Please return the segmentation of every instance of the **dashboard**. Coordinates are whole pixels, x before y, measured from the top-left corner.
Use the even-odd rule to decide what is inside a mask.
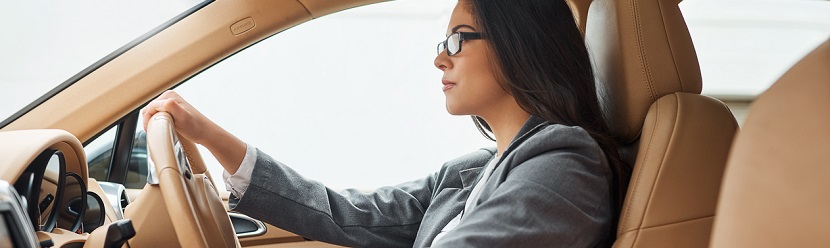
[[[0,131],[0,247],[112,247],[111,236],[118,242],[130,241],[130,246],[140,247],[169,246],[180,242],[172,224],[175,218],[170,218],[159,185],[149,182],[141,192],[140,201],[131,202],[123,185],[98,181],[88,176],[88,167],[83,146],[72,134],[62,130],[43,129],[43,130]],[[229,219],[238,237],[245,238],[241,245],[256,245],[304,241],[302,237],[279,229],[238,213],[229,213]],[[266,234],[267,229],[273,230]]]
[[[51,232],[55,227],[78,233],[86,233],[90,232],[102,224],[93,219],[100,219],[101,207],[99,197],[90,195],[95,194],[87,191],[87,185],[82,176],[76,172],[66,170],[66,157],[60,150],[46,149],[36,157],[14,184],[15,189],[20,194],[22,202],[26,203],[25,209],[35,230],[47,232]]]
[[[83,244],[86,235],[107,222],[106,212],[109,206],[102,199],[103,192],[90,191],[89,186],[96,181],[88,179],[87,166],[82,146],[74,136],[63,130],[27,130],[0,132],[0,171],[0,213],[5,208],[18,210],[9,212],[13,218],[9,217],[0,218],[0,246],[6,247],[5,244],[12,244],[11,247],[29,247],[31,244],[26,237],[34,236],[38,242],[49,240],[58,247],[73,243]],[[21,235],[4,234],[10,230],[23,231]]]

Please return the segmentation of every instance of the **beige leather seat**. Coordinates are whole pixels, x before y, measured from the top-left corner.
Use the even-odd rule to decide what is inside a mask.
[[[697,57],[686,25],[678,7],[679,0],[593,0],[588,10],[586,26],[586,41],[594,63],[602,105],[615,133],[623,144],[624,157],[634,166],[626,199],[620,217],[615,247],[706,247],[709,241],[722,175],[731,143],[738,126],[726,105],[716,99],[700,95],[702,84]]]
[[[712,240],[712,247],[830,247],[830,110],[830,39],[794,66],[752,104],[742,130],[737,137],[730,156],[721,194]]]

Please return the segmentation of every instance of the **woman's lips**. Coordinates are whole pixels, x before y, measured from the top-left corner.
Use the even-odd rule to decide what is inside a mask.
[[[456,84],[450,81],[446,80],[442,80],[443,87],[443,91],[446,91],[451,89],[455,87],[456,85]]]

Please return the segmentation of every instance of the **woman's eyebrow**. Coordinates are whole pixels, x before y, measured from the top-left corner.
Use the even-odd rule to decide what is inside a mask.
[[[468,28],[473,30],[474,31],[478,31],[475,28],[469,25],[464,24],[460,24],[452,28],[451,32],[454,33],[458,31],[458,29],[463,28]]]

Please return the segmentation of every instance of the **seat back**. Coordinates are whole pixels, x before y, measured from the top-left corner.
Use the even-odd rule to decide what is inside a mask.
[[[754,101],[745,120],[743,129],[737,137],[730,157],[724,181],[712,238],[712,247],[830,247],[830,165],[830,113],[827,109],[830,103],[830,39],[800,61]]]
[[[702,85],[698,60],[686,25],[678,7],[679,0],[593,0],[588,10],[585,38],[595,66],[598,92],[605,115],[615,135],[622,144],[622,156],[634,167],[627,194],[620,216],[615,247],[707,247],[723,171],[731,143],[738,126],[729,109],[721,101],[700,95]]]

